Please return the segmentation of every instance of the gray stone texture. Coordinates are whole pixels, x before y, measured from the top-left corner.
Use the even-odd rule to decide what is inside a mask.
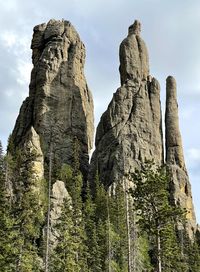
[[[157,80],[149,75],[149,70],[148,55],[145,43],[140,36],[140,23],[137,20],[133,25],[129,27],[129,32],[127,38],[120,44],[120,62],[121,86],[114,95],[107,109],[102,116],[99,124],[97,128],[96,139],[95,143],[96,149],[92,157],[91,164],[90,178],[93,179],[96,171],[98,170],[101,180],[104,184],[109,185],[114,182],[121,180],[124,175],[131,173],[137,168],[147,159],[154,159],[156,163],[160,165],[163,161],[162,125],[160,99],[160,87]]]
[[[189,180],[188,174],[186,169],[183,151],[182,141],[179,126],[178,109],[177,98],[176,81],[172,76],[168,76],[166,83],[166,104],[165,121],[166,155],[166,162],[171,179],[171,187],[170,185],[172,201],[179,206],[185,208],[187,213],[186,215],[187,221],[186,227],[189,235],[192,239],[193,234],[196,229],[196,220],[195,215],[192,198],[191,186]]]
[[[35,27],[31,46],[33,66],[31,77],[29,96],[23,103],[13,132],[13,138],[15,146],[19,147],[30,128],[33,127],[40,140],[40,144],[44,158],[44,161],[48,163],[50,142],[52,142],[54,157],[58,164],[65,163],[71,164],[73,154],[73,143],[75,138],[79,139],[80,147],[80,153],[81,169],[86,179],[87,175],[89,157],[88,155],[93,143],[93,101],[92,96],[88,88],[84,74],[85,48],[76,31],[69,21],[61,21],[51,20],[46,24],[42,24]]]
[[[63,211],[64,201],[66,200],[69,204],[71,207],[71,198],[67,190],[63,181],[57,180],[56,181],[52,186],[51,205],[50,218],[51,222],[50,241],[52,245],[52,249],[53,247],[54,249],[57,244],[57,238],[59,237],[59,233],[57,231],[56,225],[57,225],[61,218],[62,213]]]
[[[133,25],[130,26],[128,32],[128,36],[122,42],[120,46],[119,54],[120,60],[120,67],[119,67],[121,79],[121,85],[122,85],[127,81],[132,79],[132,80],[140,78],[140,80],[146,80],[148,75],[149,75],[149,61],[148,52],[146,46],[144,42],[140,36],[141,28],[141,23],[136,20]]]
[[[120,46],[120,66],[121,86],[114,94],[112,99],[107,109],[103,114],[97,129],[95,144],[96,148],[92,156],[90,172],[90,178],[92,182],[97,171],[98,171],[100,179],[107,187],[112,184],[126,179],[130,187],[130,183],[126,175],[134,172],[136,168],[140,168],[145,159],[153,159],[157,165],[161,165],[164,161],[163,149],[162,122],[160,100],[160,89],[158,81],[149,75],[149,65],[147,48],[144,42],[140,36],[141,28],[140,22],[136,21],[129,28],[128,36],[122,42]],[[184,160],[183,151],[178,119],[178,110],[176,94],[176,82],[171,76],[167,80],[167,88],[166,111],[165,119],[166,123],[166,161],[171,178],[171,198],[173,202],[187,210],[187,232],[191,239],[196,228],[196,222],[192,198],[191,188]]]

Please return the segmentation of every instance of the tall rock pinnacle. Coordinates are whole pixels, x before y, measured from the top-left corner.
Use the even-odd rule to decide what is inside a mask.
[[[122,85],[128,80],[138,78],[142,79],[146,79],[149,74],[149,61],[148,54],[146,46],[144,42],[140,36],[141,29],[141,25],[139,21],[136,20],[133,25],[130,26],[129,29],[127,38],[124,39],[120,46],[120,66],[119,70],[120,70],[121,81]]]
[[[80,153],[81,169],[85,177],[87,176],[89,155],[88,155],[93,143],[93,99],[86,82],[84,74],[85,48],[73,26],[67,21],[61,21],[51,20],[46,24],[42,24],[35,27],[31,47],[33,51],[32,55],[33,67],[30,86],[29,96],[24,102],[22,106],[12,135],[15,147],[22,146],[28,132],[32,129],[38,137],[42,152],[43,152],[44,160],[48,162],[49,151],[51,143],[54,157],[57,163],[66,163],[71,164],[73,154],[73,142],[76,137],[80,145]]]
[[[194,209],[192,199],[191,187],[185,164],[183,152],[182,141],[180,132],[179,127],[178,108],[177,99],[176,82],[173,77],[169,76],[166,82],[166,111],[165,116],[166,136],[165,134],[166,142],[166,163],[168,167],[171,177],[171,195],[175,203],[186,209],[187,213],[187,231],[190,237],[193,238],[193,233],[196,228],[196,222]]]
[[[97,128],[96,139],[96,149],[92,157],[91,164],[91,175],[94,176],[97,169],[100,176],[100,180],[107,185],[121,180],[124,175],[132,172],[147,159],[154,159],[157,164],[163,163],[163,151],[161,118],[160,95],[160,87],[157,80],[149,75],[148,53],[144,42],[139,35],[141,28],[139,21],[135,21],[133,25],[129,27],[129,32],[127,38],[120,44],[120,68],[121,82],[122,86],[115,93],[107,109],[102,116],[99,124]]]

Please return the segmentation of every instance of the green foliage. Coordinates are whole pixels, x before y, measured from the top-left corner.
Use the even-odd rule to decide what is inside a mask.
[[[86,199],[84,205],[84,220],[85,224],[86,240],[85,240],[87,251],[87,262],[89,270],[90,271],[102,271],[101,269],[100,248],[98,243],[97,230],[95,214],[96,206],[92,198],[92,197],[89,185],[87,185],[86,192]]]
[[[85,240],[86,240],[85,226],[83,210],[82,190],[83,182],[81,173],[79,169],[79,146],[77,141],[75,141],[74,146],[74,167],[72,168],[68,165],[64,165],[61,167],[60,176],[65,183],[67,189],[70,195],[71,200],[65,200],[64,204],[62,208],[62,214],[59,221],[57,228],[59,234],[58,237],[58,244],[54,250],[53,257],[53,263],[54,271],[87,271],[87,249]]]
[[[18,259],[17,268],[21,271],[39,271],[40,265],[38,255],[38,249],[36,245],[36,241],[40,238],[41,232],[41,227],[44,222],[44,203],[41,202],[40,193],[36,188],[32,187],[33,181],[31,177],[31,169],[27,169],[27,167],[23,165],[26,162],[27,158],[22,157],[21,160],[20,174],[18,177],[18,182],[20,185],[17,189],[18,194],[19,198],[17,205],[13,208],[14,214],[18,221],[17,228],[20,235]]]
[[[162,263],[162,269],[165,271],[180,271],[176,269],[186,269],[183,265],[180,247],[178,246],[178,242],[176,234],[175,223],[182,220],[184,213],[184,211],[174,206],[170,205],[169,198],[169,181],[164,167],[157,168],[152,162],[148,162],[143,165],[142,170],[134,172],[133,179],[135,186],[131,192],[134,200],[134,205],[137,212],[141,213],[138,222],[140,226],[141,230],[145,230],[151,238],[151,245],[153,254],[151,256],[155,266]]]
[[[150,246],[149,243],[148,238],[146,233],[143,233],[138,237],[136,242],[137,242],[135,246],[137,247],[137,251],[136,266],[136,271],[140,272],[140,271],[144,272],[145,271],[152,271],[153,267],[152,267],[150,258],[149,253]]]
[[[112,242],[112,258],[116,264],[116,267],[118,267],[116,271],[127,271],[127,257],[128,251],[127,234],[126,219],[126,215],[125,194],[124,189],[121,183],[117,183],[115,190],[111,193],[110,202],[109,200],[110,206],[110,219],[112,227],[111,244]]]
[[[8,138],[7,152],[10,154],[14,155],[15,151],[15,149],[12,136],[11,133]]]
[[[13,230],[15,222],[14,218],[12,216],[10,207],[7,195],[5,177],[4,159],[1,151],[0,158],[0,271],[6,271],[11,272],[9,271],[14,271],[14,264],[16,261],[16,252],[15,245],[17,245],[13,242],[15,241],[16,237],[18,237],[18,232]]]
[[[58,232],[57,244],[54,250],[53,251],[51,258],[51,263],[52,271],[59,272],[76,271],[80,271],[80,267],[79,264],[76,259],[77,257],[77,245],[74,238],[74,228],[73,215],[72,204],[70,200],[71,199],[65,199],[63,204],[62,213],[59,220],[57,225],[56,228]]]
[[[63,181],[65,181],[65,185],[68,186],[70,185],[67,185],[71,183],[70,181],[72,178],[73,174],[72,167],[71,169],[70,165],[66,164],[63,164],[60,171],[60,175],[59,178]]]
[[[133,175],[133,179],[135,187],[131,192],[134,200],[134,205],[136,210],[142,214],[142,215],[139,219],[140,226],[151,234],[155,234],[158,226],[161,228],[165,226],[165,224],[169,222],[169,220],[176,221],[183,215],[184,211],[179,208],[170,205],[169,200],[169,181],[164,167],[156,168],[152,162],[145,163],[140,171],[136,170]]]
[[[8,154],[5,158],[5,165],[4,186],[1,187],[4,198],[2,196],[2,202],[6,206],[4,212],[4,227],[1,227],[1,231],[5,231],[6,243],[1,242],[1,246],[4,246],[4,255],[2,259],[6,262],[1,265],[3,271],[33,271],[37,272],[40,271],[40,260],[38,256],[38,250],[37,241],[41,235],[41,227],[44,222],[44,208],[45,206],[43,193],[39,184],[43,182],[35,179],[32,170],[31,162],[33,161],[35,154],[30,154],[28,155],[24,152],[15,149],[15,155]],[[9,183],[12,183],[12,189],[15,197],[11,200],[11,191],[9,191]],[[4,211],[1,205],[0,211]]]
[[[78,140],[75,138],[73,149],[73,162],[72,167],[64,163],[59,171],[58,165],[54,164],[53,180],[58,177],[63,181],[70,196],[64,200],[60,217],[54,227],[57,239],[54,245],[51,244],[49,270],[56,272],[99,272],[103,271],[128,272],[128,238],[130,238],[132,268],[133,272],[152,272],[157,265],[159,254],[162,264],[162,271],[169,272],[195,272],[200,271],[200,236],[198,232],[194,243],[188,238],[184,229],[177,229],[177,222],[184,227],[184,211],[171,205],[169,201],[169,184],[165,168],[157,168],[151,163],[145,163],[143,167],[132,176],[135,186],[131,192],[134,202],[134,207],[122,183],[115,184],[107,191],[101,182],[97,173],[93,184],[92,193],[89,183],[85,189],[84,199],[82,198],[83,180],[80,170],[79,154],[80,150]],[[1,142],[0,146],[0,272],[41,272],[43,263],[42,258],[44,253],[41,244],[48,201],[47,197],[48,193],[46,180],[37,180],[34,176],[31,163],[35,157],[34,153],[28,154],[23,151],[16,150],[10,137],[9,146],[10,153],[4,157]],[[15,198],[11,203],[7,183],[11,179]],[[129,218],[129,231],[127,227],[127,214]],[[157,245],[159,235],[160,250]]]
[[[179,270],[182,271],[195,272],[200,271],[200,251],[198,243],[198,229],[197,231],[193,241],[189,238],[187,233],[186,233],[185,229],[181,229],[183,230],[179,230],[179,239],[181,242],[182,261],[182,267],[184,264],[185,270]]]

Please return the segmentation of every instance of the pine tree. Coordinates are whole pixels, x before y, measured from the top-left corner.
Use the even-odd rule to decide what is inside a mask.
[[[71,203],[66,199],[62,208],[62,214],[57,225],[58,237],[58,242],[56,247],[53,252],[52,259],[53,257],[53,263],[54,271],[87,271],[88,267],[87,260],[87,253],[86,238],[84,216],[83,208],[82,191],[83,184],[82,175],[79,169],[80,165],[79,160],[79,144],[76,138],[74,142],[73,157],[73,163],[71,168],[69,165],[64,165],[61,167],[60,176],[62,180],[63,180],[71,198]]]
[[[31,187],[27,185],[31,182],[29,181],[27,158],[24,154],[18,153],[15,159],[17,163],[13,163],[14,159],[6,161],[6,167],[10,167],[15,174],[16,190],[16,200],[12,206],[9,200],[10,195],[8,194],[6,178],[6,170],[4,166],[3,176],[1,174],[1,181],[0,212],[2,214],[0,220],[1,241],[0,245],[1,249],[0,252],[4,252],[1,258],[1,266],[2,271],[18,271],[22,272],[29,271],[33,271],[37,272],[40,271],[36,245],[35,246],[36,240],[39,236],[39,231],[42,218],[41,208],[38,205],[38,199],[37,194],[31,191]],[[12,161],[12,166],[7,164]],[[22,186],[23,182],[25,186]]]
[[[128,247],[127,238],[126,217],[126,206],[124,194],[124,189],[122,183],[118,183],[111,191],[110,204],[110,214],[112,230],[112,239],[113,263],[115,263],[115,267],[118,267],[119,272],[120,271],[127,271],[127,261]]]
[[[63,203],[61,216],[60,217],[56,226],[55,225],[58,235],[57,233],[57,238],[56,245],[52,253],[51,260],[50,271],[58,272],[79,271],[80,271],[80,268],[78,262],[77,264],[76,255],[77,247],[73,237],[74,229],[74,224],[72,219],[73,217],[73,213],[71,200],[67,198],[65,198]]]
[[[102,270],[100,271],[109,271],[109,265],[110,267],[109,258],[109,246],[110,240],[109,242],[108,226],[108,222],[107,197],[107,193],[102,183],[100,183],[99,177],[97,172],[95,179],[94,185],[95,189],[94,198],[94,202],[96,207],[95,212],[96,231],[97,235],[97,241],[99,248],[99,256],[101,265],[100,265]]]
[[[182,263],[186,265],[184,266],[187,267],[187,271],[185,268],[185,271],[194,272],[200,271],[200,253],[198,241],[198,230],[196,231],[196,235],[193,240],[190,239],[185,229],[183,229],[182,234],[182,240],[183,246],[181,250],[182,256]]]
[[[156,249],[156,255],[155,255],[157,271],[159,272],[164,271],[162,256],[169,255],[169,253],[173,251],[172,246],[169,252],[169,246],[168,249],[168,253],[164,249],[164,245],[162,237],[164,237],[164,233],[166,233],[166,227],[168,224],[173,225],[176,220],[180,219],[184,212],[180,209],[170,205],[169,200],[169,182],[164,168],[156,168],[152,162],[145,163],[140,171],[136,171],[133,176],[133,181],[135,185],[134,189],[131,191],[134,201],[134,205],[136,210],[141,212],[138,222],[141,228],[145,231],[147,231],[149,236],[152,237],[154,248],[154,253]],[[175,234],[173,238],[175,244]],[[172,259],[169,257],[168,261]]]
[[[98,272],[102,271],[101,268],[100,252],[100,248],[97,241],[98,237],[97,236],[97,229],[95,217],[95,211],[96,207],[94,202],[92,198],[91,189],[90,191],[90,187],[87,183],[86,193],[86,197],[84,205],[84,220],[85,224],[86,240],[87,256],[87,258],[88,270],[92,272],[93,271]]]
[[[200,253],[198,245],[196,241],[192,242],[194,243],[191,243],[189,250],[188,256],[188,260],[189,270],[191,272],[199,272],[200,270]]]
[[[45,204],[42,202],[42,196],[43,192],[38,187],[41,181],[36,179],[32,170],[32,166],[31,162],[34,160],[35,156],[34,152],[32,153],[26,153],[26,151],[12,150],[13,154],[9,154],[9,160],[7,160],[9,171],[9,175],[12,177],[13,191],[15,197],[12,202],[12,205],[9,204],[12,217],[14,221],[12,229],[17,235],[15,242],[15,267],[14,271],[27,272],[32,271],[36,272],[40,271],[41,265],[41,260],[38,255],[38,248],[37,243],[41,236],[41,228],[44,223],[44,208]],[[8,164],[11,162],[11,165]]]
[[[18,235],[17,231],[14,231],[13,228],[15,222],[13,218],[12,217],[9,202],[7,196],[6,184],[5,179],[5,165],[2,145],[0,141],[0,271],[6,271],[10,272],[15,271],[16,253],[15,245],[14,241]]]
[[[22,154],[21,169],[19,177],[18,175],[18,180],[21,185],[18,190],[19,196],[19,203],[15,209],[15,216],[19,222],[18,227],[20,234],[21,240],[19,244],[20,248],[19,258],[17,266],[17,271],[23,272],[28,271],[40,271],[40,261],[38,255],[38,250],[37,246],[36,241],[41,238],[41,227],[44,223],[44,211],[42,206],[45,203],[40,203],[40,192],[35,189],[35,182],[37,181],[32,179],[32,171],[26,163],[29,158],[25,155]]]

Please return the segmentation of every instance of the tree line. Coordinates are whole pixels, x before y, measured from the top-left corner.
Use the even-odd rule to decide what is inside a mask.
[[[129,176],[125,176],[122,181],[107,188],[100,182],[98,170],[91,189],[90,183],[86,185],[83,192],[83,180],[79,165],[79,144],[75,140],[74,145],[73,162],[71,166],[66,164],[59,166],[53,163],[52,152],[49,156],[49,167],[46,180],[35,180],[31,165],[35,155],[14,149],[10,139],[9,146],[10,153],[4,154],[0,143],[0,272],[38,272],[42,271],[49,272],[115,272],[174,272],[195,272],[200,271],[200,236],[198,231],[192,242],[187,235],[184,228],[185,224],[185,211],[171,204],[169,196],[169,180],[165,167],[157,167],[151,162],[144,163],[140,170]],[[62,180],[69,194],[64,200],[62,204],[61,214],[54,226],[51,225],[51,192],[52,184],[57,180]],[[53,228],[56,237],[54,242],[49,238]],[[128,186],[127,179],[133,186]]]

